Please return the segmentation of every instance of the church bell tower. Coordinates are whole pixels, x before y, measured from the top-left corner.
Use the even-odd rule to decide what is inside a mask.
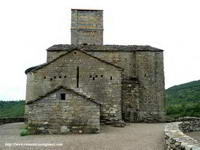
[[[97,10],[79,9],[72,9],[71,12],[71,44],[78,45],[82,44],[95,45],[103,45],[103,10]]]

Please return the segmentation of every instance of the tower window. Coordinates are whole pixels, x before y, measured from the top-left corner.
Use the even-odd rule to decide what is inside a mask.
[[[77,88],[79,88],[79,65],[77,68]]]
[[[103,78],[103,75],[100,76]]]
[[[112,76],[110,76],[110,80],[112,80]]]
[[[44,79],[46,79],[46,76],[44,76]]]
[[[51,81],[54,79],[50,78],[50,82]]]
[[[54,79],[56,79],[56,76],[54,76]]]
[[[59,78],[62,78],[62,76],[59,76]]]
[[[62,100],[66,100],[66,94],[65,93],[61,93],[60,96],[61,101]]]

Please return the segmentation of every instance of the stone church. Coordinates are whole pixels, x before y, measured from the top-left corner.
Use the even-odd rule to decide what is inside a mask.
[[[103,45],[103,10],[71,9],[71,44],[60,44],[51,46],[47,50],[47,62],[43,64],[29,68],[25,72],[27,76],[25,113],[31,134],[45,133],[50,134],[83,133],[100,133],[100,124],[106,124],[115,125],[123,122],[158,122],[163,120],[165,114],[164,91],[164,79],[163,56],[163,50],[149,46],[127,45]]]

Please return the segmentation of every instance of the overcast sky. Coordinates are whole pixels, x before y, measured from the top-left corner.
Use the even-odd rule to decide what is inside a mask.
[[[0,67],[1,71],[0,80],[0,99],[6,100],[25,99],[26,76],[23,71],[28,68],[46,62],[46,49],[55,44],[70,44],[70,30],[71,8],[104,9],[104,44],[117,44],[150,45],[159,48],[164,49],[164,64],[166,88],[179,84],[195,80],[199,80],[200,76],[200,68],[199,64],[200,52],[200,0],[112,0],[0,0],[0,48],[1,52],[0,59]]]

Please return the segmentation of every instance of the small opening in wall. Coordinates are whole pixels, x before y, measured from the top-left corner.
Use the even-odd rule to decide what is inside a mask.
[[[103,75],[100,76],[103,78]]]
[[[83,43],[84,46],[89,45],[87,43]]]
[[[90,75],[89,78],[92,78],[92,75]]]
[[[110,80],[112,80],[112,76],[110,76]]]
[[[66,76],[65,74],[64,78],[68,77]]]
[[[74,54],[77,54],[77,52],[74,52]]]
[[[50,82],[51,81],[54,79],[50,78]]]
[[[97,78],[98,76],[99,75],[94,76]]]
[[[62,76],[59,76],[59,78],[62,78]]]
[[[95,80],[95,77],[93,77],[93,80]]]
[[[66,100],[66,94],[65,93],[61,93],[60,96],[61,101],[62,100]]]
[[[44,76],[44,79],[46,79],[46,76]]]
[[[56,76],[54,76],[54,79],[56,79]]]

